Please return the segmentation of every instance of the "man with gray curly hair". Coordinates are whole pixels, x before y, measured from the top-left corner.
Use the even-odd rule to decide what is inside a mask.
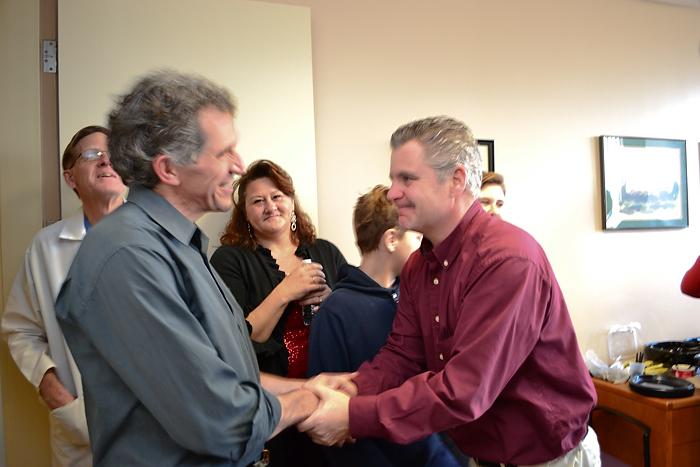
[[[317,406],[316,396],[301,388],[302,381],[260,374],[242,310],[216,272],[210,266],[206,256],[208,239],[194,222],[207,212],[225,212],[231,208],[234,175],[245,173],[245,164],[236,149],[237,137],[233,122],[236,108],[232,95],[225,89],[200,76],[160,70],[139,80],[128,94],[121,97],[109,117],[111,163],[130,188],[127,203],[92,229],[78,252],[56,302],[57,317],[83,378],[85,404],[95,466],[240,466],[259,465],[265,441],[287,427],[306,418]]]
[[[445,431],[464,454],[471,456],[470,466],[599,467],[600,453],[596,435],[586,424],[596,401],[596,393],[581,355],[566,304],[551,267],[540,245],[528,233],[485,212],[477,201],[482,175],[480,155],[470,130],[463,122],[443,116],[421,119],[402,126],[393,135],[388,198],[397,205],[400,227],[424,234],[420,250],[411,256],[401,272],[400,303],[386,344],[372,361],[363,363],[357,374],[338,376],[322,375],[305,385],[321,399],[317,412],[299,425],[300,430],[309,431],[316,442],[327,444],[341,443],[348,437],[379,437],[403,444],[413,442],[433,433]]]

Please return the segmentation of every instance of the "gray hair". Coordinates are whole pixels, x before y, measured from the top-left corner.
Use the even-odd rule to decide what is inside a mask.
[[[482,175],[482,162],[477,142],[468,126],[463,122],[447,116],[437,116],[415,120],[399,127],[391,136],[391,148],[394,150],[413,140],[418,142],[425,148],[427,163],[435,169],[440,183],[444,182],[460,164],[465,167],[467,175],[467,189],[474,198],[478,197],[480,191]]]
[[[149,187],[155,186],[159,180],[152,167],[153,160],[160,154],[168,155],[176,165],[182,166],[195,162],[207,142],[199,121],[199,112],[207,107],[216,109],[235,116],[236,108],[235,98],[228,90],[199,75],[181,73],[170,70],[155,71],[140,79],[127,94],[118,97],[116,106],[109,115],[108,125],[110,130],[109,149],[112,164],[126,185],[139,184]]]

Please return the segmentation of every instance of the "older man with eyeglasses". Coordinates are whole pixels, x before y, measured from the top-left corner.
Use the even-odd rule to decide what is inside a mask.
[[[31,242],[22,265],[11,290],[2,320],[2,333],[9,346],[10,353],[27,380],[37,388],[41,399],[50,411],[50,439],[52,454],[52,466],[91,466],[93,461],[90,446],[83,399],[83,391],[80,375],[56,319],[54,303],[74,257],[87,231],[105,216],[123,203],[124,184],[112,167],[107,149],[108,130],[100,126],[88,126],[77,132],[66,147],[62,158],[63,176],[66,184],[74,190],[82,202],[82,207],[70,217],[40,230]]]

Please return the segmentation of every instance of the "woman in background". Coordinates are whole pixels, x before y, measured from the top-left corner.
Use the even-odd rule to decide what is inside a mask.
[[[503,175],[495,172],[483,172],[481,188],[481,192],[479,200],[484,210],[493,216],[501,217],[501,210],[505,203],[506,189]]]
[[[296,199],[292,179],[279,165],[267,160],[260,160],[249,165],[247,173],[234,183],[234,206],[232,215],[220,240],[222,245],[212,255],[210,262],[223,279],[244,311],[261,371],[291,378],[307,378],[309,326],[303,322],[301,307],[307,305],[318,306],[330,293],[336,280],[338,267],[346,262],[338,248],[328,241],[316,238],[315,229],[308,215],[304,213]],[[326,465],[323,454],[307,435],[299,433],[293,426],[269,442],[271,466],[309,466]],[[310,259],[311,263],[301,263],[305,259]]]

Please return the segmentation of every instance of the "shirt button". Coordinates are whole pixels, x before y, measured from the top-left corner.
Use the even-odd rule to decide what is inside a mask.
[[[448,262],[446,259],[443,263],[446,268],[448,266]]]
[[[435,278],[434,281],[433,281],[436,286],[437,284],[438,286],[439,282],[438,278]]]
[[[442,352],[439,356],[439,358],[441,361],[444,360]]]
[[[439,316],[435,316],[435,321],[439,323],[440,319],[439,320]]]

